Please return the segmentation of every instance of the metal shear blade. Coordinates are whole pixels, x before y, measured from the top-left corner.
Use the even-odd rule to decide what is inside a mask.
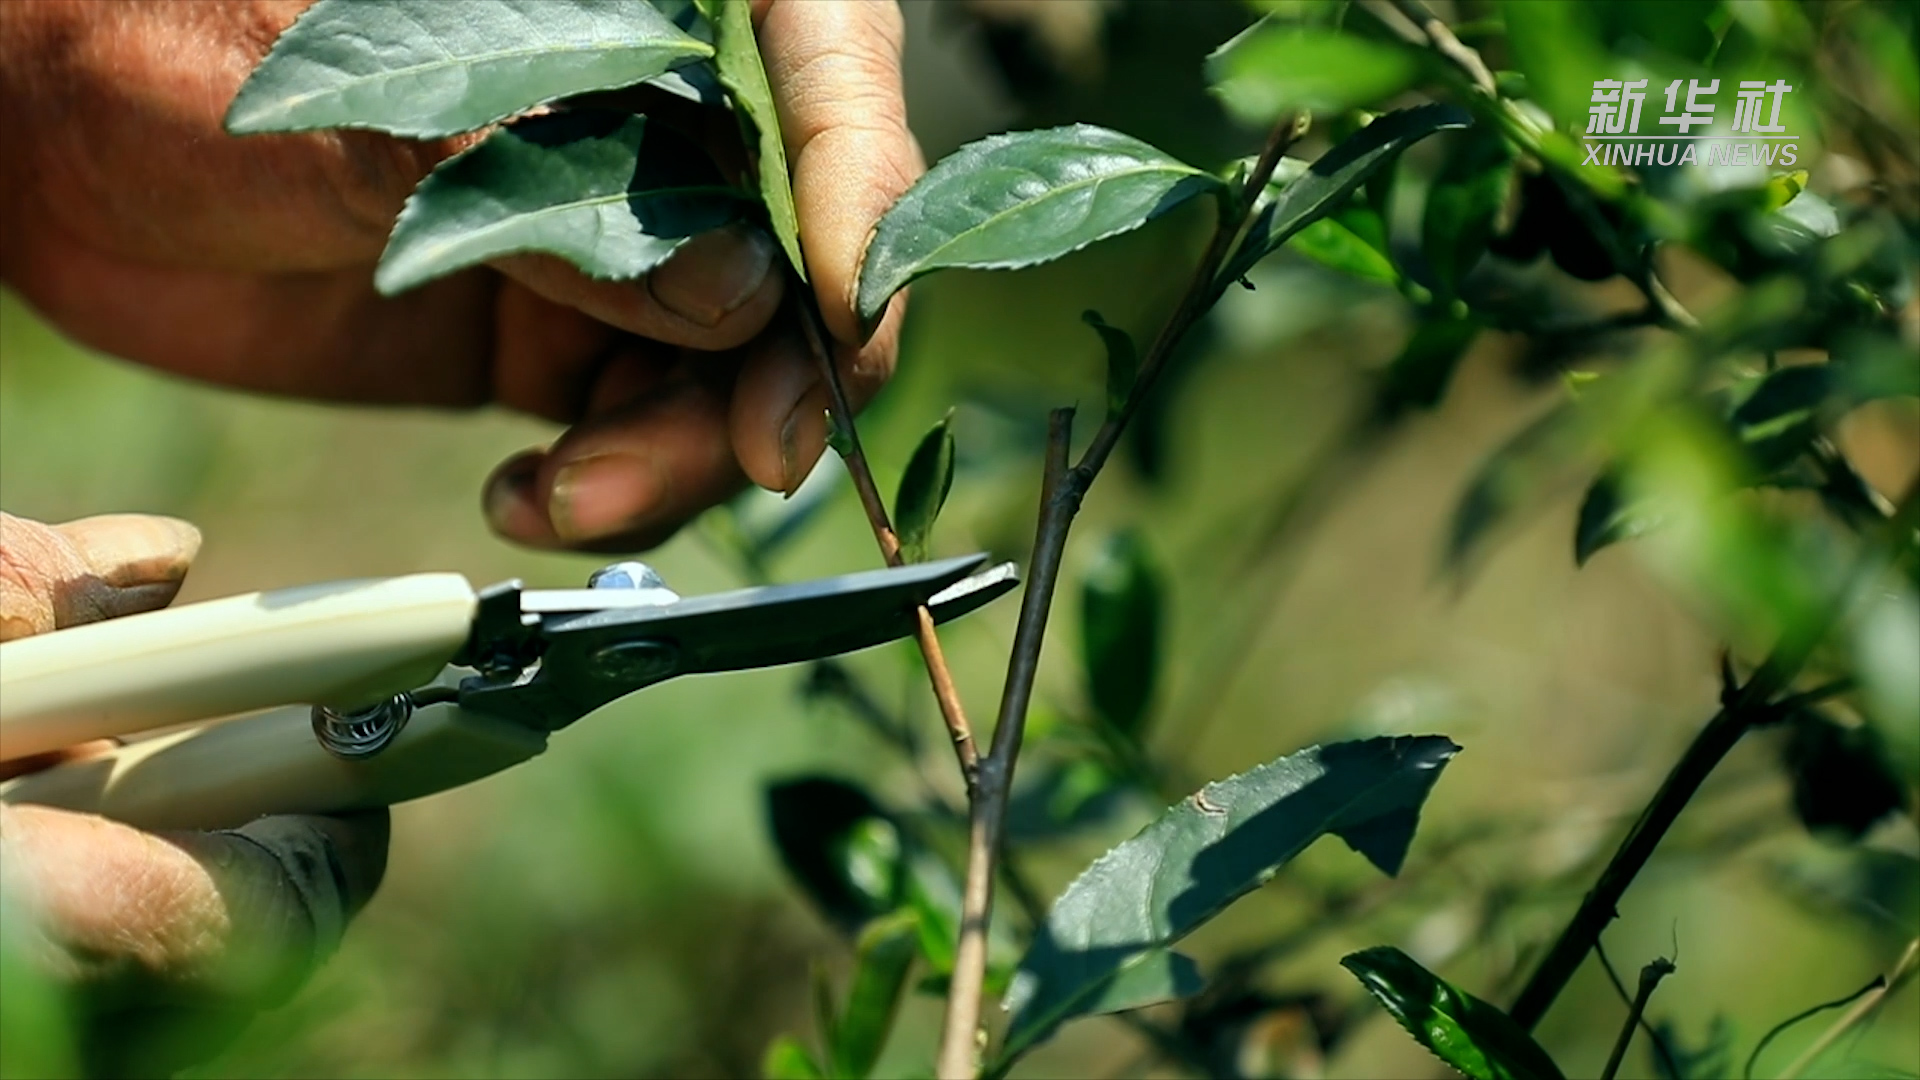
[[[925,564],[869,571],[804,583],[751,588],[701,597],[666,600],[630,605],[614,598],[621,590],[575,590],[517,593],[517,626],[503,631],[536,644],[539,660],[518,672],[495,672],[465,681],[459,695],[461,707],[500,714],[552,730],[630,692],[678,675],[768,667],[853,652],[915,633],[918,607],[926,605],[936,623],[971,612],[1014,587],[1019,578],[1011,562],[976,573],[988,557],[977,555]],[[498,653],[477,628],[471,653],[482,656]]]

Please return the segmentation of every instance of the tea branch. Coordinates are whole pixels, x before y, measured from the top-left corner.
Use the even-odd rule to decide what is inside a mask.
[[[831,399],[829,422],[837,426],[842,436],[837,446],[855,487],[885,563],[890,567],[902,565],[900,546],[863,451],[844,384],[826,338],[815,298],[802,282],[789,282],[798,297],[799,320],[809,349],[822,368]],[[978,756],[972,732],[928,608],[923,605],[915,609],[915,635],[929,678],[931,688],[946,726],[966,788],[971,796],[976,783]]]
[[[1788,708],[1809,703],[1818,695],[1839,692],[1851,684],[1842,681],[1782,700],[1779,696],[1790,687],[1831,624],[1839,619],[1856,588],[1849,582],[1820,622],[1780,643],[1742,687],[1726,679],[1721,708],[1693,740],[1603,870],[1600,877],[1515,1001],[1510,1015],[1524,1030],[1535,1028],[1595,944],[1600,933],[1617,914],[1617,906],[1628,887],[1708,775],[1749,730],[1782,716]],[[1880,532],[1878,546],[1898,551],[1913,543],[1915,526],[1920,524],[1920,483],[1914,484]],[[1875,565],[1871,553],[1864,564]]]
[[[996,864],[1004,836],[1006,812],[1049,611],[1071,525],[1084,498],[1144,398],[1186,334],[1220,296],[1219,276],[1277,165],[1301,130],[1298,116],[1286,116],[1274,128],[1235,198],[1225,201],[1213,235],[1180,301],[1142,358],[1132,387],[1121,406],[1109,414],[1076,464],[1068,467],[1073,409],[1056,410],[1050,416],[1044,480],[1035,544],[991,750],[980,762],[970,804],[968,859],[957,948],[937,1066],[941,1080],[957,1080],[975,1075]]]

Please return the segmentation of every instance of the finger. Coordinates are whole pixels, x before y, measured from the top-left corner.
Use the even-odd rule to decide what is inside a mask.
[[[385,810],[344,817],[287,816],[263,818],[236,831],[151,835],[102,817],[30,805],[0,806],[0,830],[9,899],[23,901],[42,940],[41,958],[84,994],[92,1012],[147,1008],[184,1003],[270,1003],[283,999],[337,946],[348,920],[366,904],[384,873],[389,821]]]
[[[85,519],[53,527],[0,512],[0,641],[166,606],[175,595],[201,543],[198,529],[179,519],[146,515],[111,515]]]
[[[111,739],[100,739],[27,756],[0,761],[0,781],[44,770],[59,765],[81,762],[111,752],[121,744]]]
[[[825,450],[831,390],[818,363],[795,328],[768,333],[749,347],[730,407],[729,434],[735,454],[747,476],[764,488],[790,495],[800,487]],[[872,338],[863,347],[834,342],[833,350],[850,406],[859,410],[874,396],[892,373],[901,319],[898,309],[889,312]]]
[[[604,551],[631,551],[658,545],[696,514],[734,494],[744,481],[727,436],[728,395],[733,373],[704,371],[696,378],[684,364],[636,399],[581,423],[547,451],[521,455],[495,475],[489,486],[488,513],[493,527],[512,540],[538,547]],[[714,358],[700,360],[708,368]]]
[[[762,329],[778,307],[783,293],[783,275],[776,272],[778,252],[772,239],[756,226],[738,223],[695,236],[639,281],[594,281],[563,260],[549,255],[519,255],[498,260],[494,265],[506,275],[553,302],[570,306],[611,326],[660,342],[707,350],[721,350],[742,345]]]
[[[757,31],[789,158],[803,248],[818,300],[833,337],[851,344],[866,338],[853,305],[859,261],[876,221],[925,169],[921,154],[907,126],[900,61],[904,30],[899,7],[891,0],[826,3],[771,0]]]

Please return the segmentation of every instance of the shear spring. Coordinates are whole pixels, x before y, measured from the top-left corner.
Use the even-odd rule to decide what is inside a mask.
[[[387,748],[400,734],[418,707],[453,700],[458,694],[438,687],[412,693],[403,692],[366,708],[344,712],[317,705],[312,707],[311,722],[317,741],[328,752],[344,760],[358,760],[372,757]]]

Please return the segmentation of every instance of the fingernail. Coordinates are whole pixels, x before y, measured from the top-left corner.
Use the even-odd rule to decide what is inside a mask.
[[[177,581],[184,578],[202,545],[203,538],[199,529],[188,521],[158,515],[155,519],[168,535],[172,548],[172,557],[165,566],[163,572],[167,580]]]
[[[791,497],[806,479],[825,450],[827,440],[829,389],[816,381],[789,412],[781,427],[780,445],[785,497]]]
[[[565,541],[581,541],[598,539],[624,532],[638,526],[664,502],[668,486],[664,469],[651,458],[617,453],[589,457],[568,464],[556,475],[549,500],[549,518],[556,533]]]
[[[528,451],[513,457],[498,467],[486,483],[483,493],[483,512],[490,527],[497,533],[510,536],[518,534],[514,527],[528,507],[533,506],[533,483],[544,455],[538,451]]]
[[[646,277],[647,287],[654,299],[670,312],[703,327],[715,326],[754,296],[767,281],[776,253],[772,240],[764,231],[749,225],[734,225],[695,236]]]

